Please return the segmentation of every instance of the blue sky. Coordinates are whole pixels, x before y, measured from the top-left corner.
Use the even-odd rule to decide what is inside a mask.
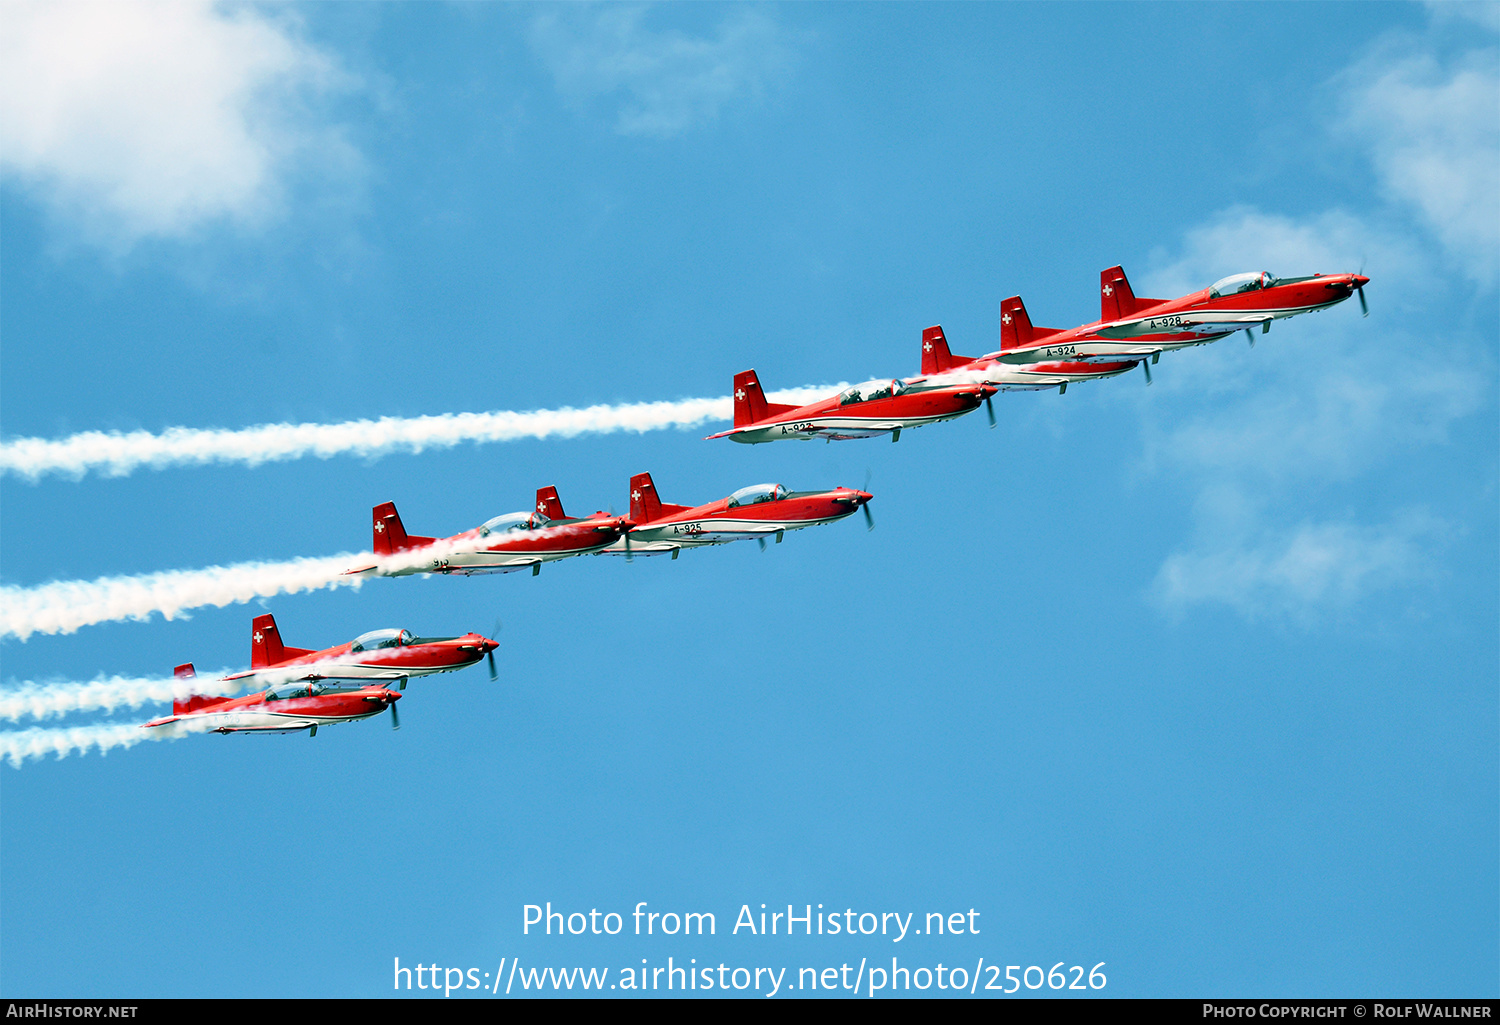
[[[413,683],[396,733],[383,718],[291,737],[205,737],[0,766],[0,992],[7,996],[377,996],[391,993],[393,966],[609,968],[695,964],[799,969],[847,964],[1105,966],[1107,994],[1133,996],[1496,996],[1500,950],[1500,828],[1497,824],[1497,344],[1500,340],[1500,30],[1493,5],[182,6],[10,6],[0,30],[0,435],[17,439],[514,410],[725,396],[733,373],[754,366],[769,389],[916,373],[921,329],[940,323],[958,353],[995,349],[999,300],[1020,293],[1036,323],[1063,328],[1097,318],[1097,271],[1120,262],[1140,295],[1176,296],[1236,271],[1368,273],[1369,319],[1353,303],[1161,359],[1149,389],[1139,373],[1056,392],[999,395],[995,431],[978,415],[882,441],[744,446],[699,440],[710,428],[611,433],[377,454],[0,478],[0,585],[23,598],[45,584],[356,552],[368,545],[369,507],[393,499],[414,532],[447,535],[528,504],[552,483],[570,512],[625,508],[628,476],[649,469],[665,500],[697,505],[766,479],[805,489],[868,483],[877,530],[852,521],[795,534],[763,553],[744,543],[663,560],[570,559],[533,576],[385,580],[0,639],[0,686],[246,666],[252,616],[273,611],[289,644],[322,648],[385,625],[433,635],[502,627],[499,683],[477,670]],[[979,935],[760,937],[731,931],[741,905],[881,913],[979,912]],[[626,914],[621,936],[523,936],[523,906]],[[629,913],[643,900],[650,910],[714,912],[714,937],[630,936]],[[164,704],[5,724],[5,730],[144,722]]]

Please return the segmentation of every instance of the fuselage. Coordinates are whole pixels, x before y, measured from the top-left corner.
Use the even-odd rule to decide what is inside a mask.
[[[996,389],[984,383],[965,381],[951,384],[929,385],[912,381],[882,380],[852,387],[827,399],[770,416],[710,437],[729,437],[738,443],[755,444],[785,439],[810,440],[820,438],[831,441],[873,437],[956,418],[976,409]]]
[[[725,544],[733,541],[767,537],[788,531],[834,522],[852,515],[873,496],[865,492],[846,488],[814,492],[791,492],[779,485],[766,485],[743,489],[735,495],[692,508],[673,507],[662,517],[636,525],[629,533],[629,550],[623,538],[605,549],[605,555],[661,554],[681,548]]]
[[[145,728],[184,728],[194,731],[227,733],[236,732],[288,733],[323,725],[357,720],[379,714],[401,697],[400,693],[379,686],[345,687],[313,681],[298,681],[246,696],[213,700],[196,708],[144,724]]]
[[[1048,332],[1039,329],[1029,344],[1009,349],[998,355],[1005,363],[1018,364],[1060,360],[1093,361],[1138,357],[1207,343],[1235,331],[1267,324],[1272,320],[1323,310],[1346,300],[1370,279],[1354,274],[1322,275],[1281,280],[1262,273],[1237,275],[1190,295],[1137,309],[1132,316],[1109,321],[1096,321],[1069,330]]]
[[[585,519],[545,520],[532,513],[515,513],[493,518],[484,525],[448,538],[406,548],[379,564],[349,571],[354,574],[394,576],[428,573],[464,575],[512,572],[547,562],[600,551],[619,538],[630,525],[628,518],[599,513]]]
[[[486,653],[498,647],[497,642],[474,633],[452,638],[416,638],[404,630],[378,630],[365,634],[351,642],[224,677],[245,687],[265,683],[275,684],[292,679],[399,679],[456,671],[473,665],[482,660]]]

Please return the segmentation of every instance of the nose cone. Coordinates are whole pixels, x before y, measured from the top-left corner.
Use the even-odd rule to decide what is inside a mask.
[[[858,490],[853,490],[854,502],[856,506],[863,505],[873,498],[873,494]]]
[[[384,700],[386,704],[391,704],[400,699],[403,695],[399,692],[393,691],[386,689],[383,693]]]
[[[1357,289],[1363,287],[1371,280],[1367,277],[1359,274],[1351,275],[1351,285]]]
[[[498,649],[498,642],[489,638],[479,637],[479,647],[480,651],[486,653],[490,651]]]

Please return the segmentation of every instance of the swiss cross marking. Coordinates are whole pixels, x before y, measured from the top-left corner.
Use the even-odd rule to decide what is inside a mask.
[[[257,631],[254,635],[253,639],[256,644],[261,643],[263,639],[263,635],[261,632]]]
[[[1103,295],[1108,296],[1112,295],[1113,290],[1111,285],[1105,285],[1103,288]]]
[[[924,347],[923,345],[924,352],[932,352],[932,345],[930,341],[927,342],[924,342]]]
[[[1001,319],[1003,324],[1010,324],[1012,319],[1009,314],[1004,314]]]
[[[385,531],[385,528],[383,522],[376,521],[375,526],[375,530],[377,533]]]
[[[631,492],[631,497],[633,501],[637,501],[641,498],[641,493],[638,489]]]
[[[735,396],[737,400],[744,400],[746,394],[743,389],[736,390]]]

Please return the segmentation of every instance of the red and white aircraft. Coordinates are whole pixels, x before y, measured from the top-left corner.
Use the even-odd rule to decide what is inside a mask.
[[[363,719],[391,708],[394,729],[400,727],[393,705],[402,695],[370,680],[394,681],[403,691],[407,678],[466,669],[489,655],[492,680],[496,675],[493,652],[498,643],[475,633],[445,638],[415,638],[406,630],[389,629],[369,632],[348,643],[321,650],[284,647],[272,615],[256,617],[252,625],[252,669],[222,679],[264,689],[239,697],[194,694],[173,704],[173,715],[143,724],[147,729],[178,724],[192,729],[222,733],[241,732],[287,733],[309,728],[314,736],[319,725]],[[192,662],[176,667],[173,675],[186,680],[197,677]]]
[[[778,544],[786,531],[835,522],[864,509],[868,521],[874,526],[866,504],[873,498],[868,492],[839,487],[830,491],[793,492],[778,484],[763,484],[743,488],[724,498],[697,507],[662,503],[649,473],[640,473],[630,479],[630,518],[635,525],[629,533],[600,554],[632,556],[670,554],[675,559],[682,548],[725,544],[736,540],[758,539],[763,549],[767,538],[773,535]]]
[[[975,358],[952,355],[941,326],[924,329],[922,347],[922,374],[932,379],[963,375],[993,385],[1000,391],[1019,390],[1040,390],[1057,386],[1064,395],[1069,383],[1115,376],[1133,369],[1137,360],[1105,363],[1067,362],[1008,364],[1002,359],[1008,347],[1015,347],[1016,333],[1002,331],[1002,346],[999,351]],[[990,406],[990,422],[994,426],[994,413]]]
[[[1172,300],[1136,298],[1120,266],[1101,271],[1101,320],[1066,330],[1033,327],[1018,296],[1002,302],[1002,338],[1007,330],[1016,332],[1016,344],[1002,347],[1002,361],[1017,364],[1064,359],[1088,362],[1149,355],[1154,362],[1160,352],[1203,344],[1239,330],[1248,332],[1257,324],[1265,334],[1273,320],[1326,309],[1358,292],[1363,313],[1369,315],[1362,288],[1370,279],[1360,274],[1315,275],[1281,280],[1264,271],[1229,276],[1200,291]]]
[[[879,379],[852,386],[834,396],[801,407],[767,402],[754,369],[734,376],[734,428],[709,438],[729,437],[736,442],[755,444],[788,438],[839,440],[873,437],[888,433],[898,442],[901,430],[955,418],[970,412],[996,391],[993,385],[968,380],[928,382],[918,379]]]
[[[618,540],[633,524],[626,518],[600,511],[586,518],[568,518],[564,512],[555,486],[538,489],[535,511],[506,514],[492,518],[475,529],[444,539],[407,534],[393,502],[384,503],[373,508],[373,550],[382,562],[349,570],[348,574],[394,576],[423,573],[468,575],[511,572],[530,567],[535,576],[542,563],[602,550]]]

